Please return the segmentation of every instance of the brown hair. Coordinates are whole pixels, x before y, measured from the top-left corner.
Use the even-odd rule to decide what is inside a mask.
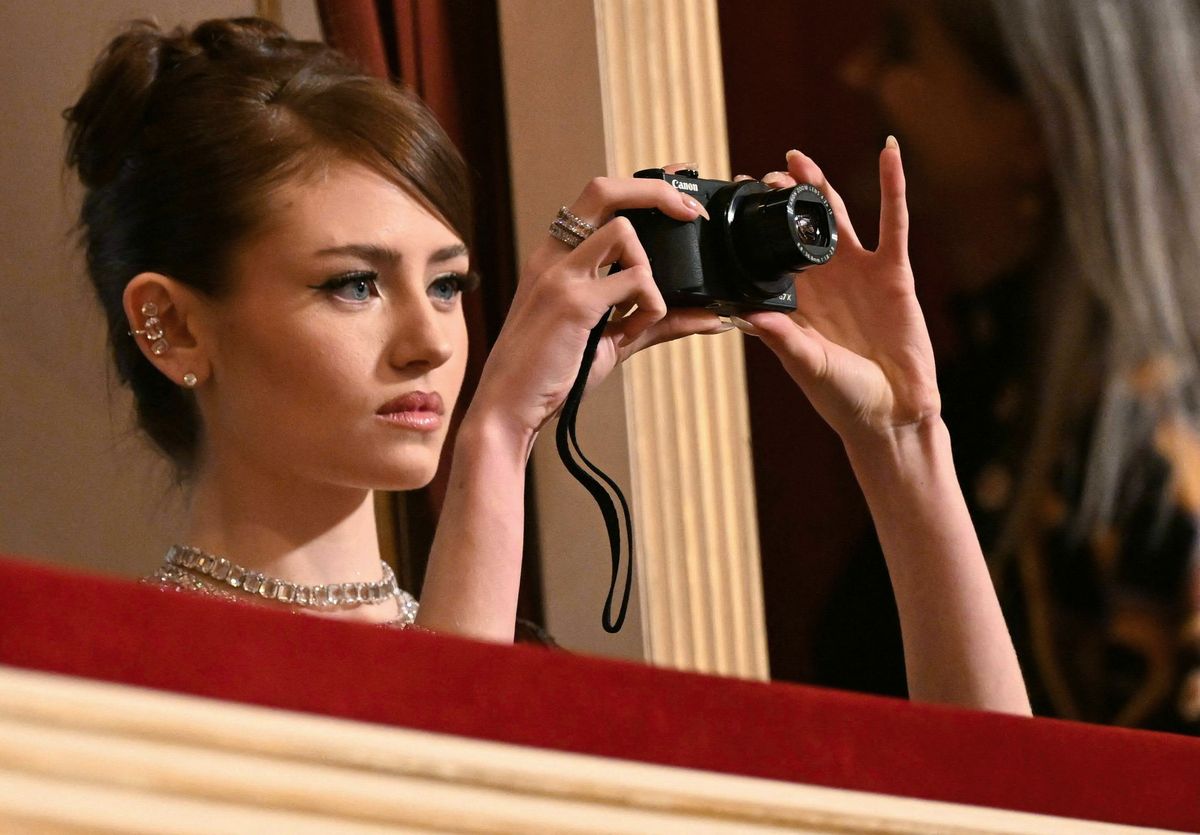
[[[164,33],[153,23],[138,20],[112,41],[97,60],[83,96],[63,114],[67,120],[67,163],[77,170],[85,192],[79,221],[88,271],[106,315],[111,348],[120,380],[133,389],[139,425],[172,461],[181,480],[193,470],[201,428],[193,397],[155,369],[131,337],[122,302],[125,285],[141,271],[163,273],[213,297],[225,292],[232,251],[260,228],[270,194],[285,182],[339,158],[362,163],[401,187],[470,245],[471,211],[465,165],[425,105],[406,91],[369,76],[325,44],[298,41],[267,20],[244,18],[203,22],[192,29]]]

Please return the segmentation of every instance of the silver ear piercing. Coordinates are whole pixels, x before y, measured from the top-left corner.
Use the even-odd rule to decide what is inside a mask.
[[[184,374],[182,381],[184,386],[189,389],[193,388],[197,385],[198,379],[194,373],[189,372]]]
[[[164,337],[164,332],[161,322],[158,317],[158,306],[153,302],[146,301],[140,308],[141,314],[146,317],[142,328],[130,331],[130,335],[144,336],[151,344],[150,349],[155,356],[162,356],[169,348],[169,344]]]

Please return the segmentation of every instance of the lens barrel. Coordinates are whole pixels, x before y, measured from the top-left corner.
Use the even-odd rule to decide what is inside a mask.
[[[735,202],[731,225],[732,241],[739,259],[750,271],[772,277],[782,273],[796,272],[830,259],[836,247],[836,226],[832,212],[822,193],[812,185],[802,184],[789,189],[744,189]]]

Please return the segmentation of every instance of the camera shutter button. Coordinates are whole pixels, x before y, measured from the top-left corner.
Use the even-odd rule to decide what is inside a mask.
[[[698,170],[694,169],[686,168],[684,169],[680,169],[675,172],[675,174],[691,178],[699,178]]]

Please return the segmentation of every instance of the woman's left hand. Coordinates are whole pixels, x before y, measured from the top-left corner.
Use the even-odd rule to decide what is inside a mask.
[[[810,158],[795,150],[787,155],[788,171],[766,176],[765,184],[782,189],[803,181],[817,186],[826,196],[835,214],[839,238],[837,252],[827,264],[810,268],[795,279],[797,310],[790,315],[763,312],[746,315],[756,334],[777,356],[825,420],[838,432],[844,442],[879,439],[903,427],[914,427],[941,416],[932,345],[917,298],[907,248],[908,224],[904,175],[898,146],[891,139],[879,157],[881,200],[879,248],[868,251],[858,239],[842,199]]]

